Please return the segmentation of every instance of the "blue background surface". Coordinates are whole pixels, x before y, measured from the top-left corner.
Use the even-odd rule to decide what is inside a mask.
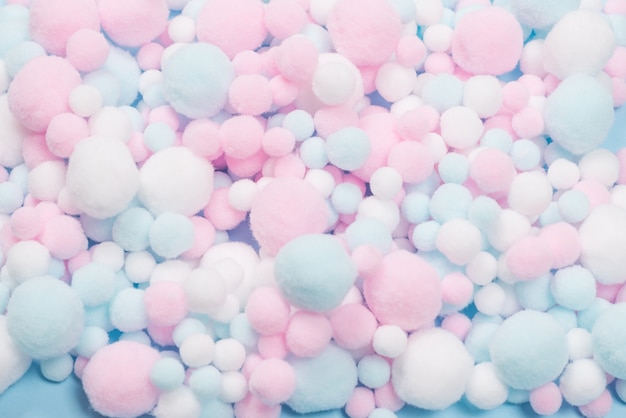
[[[91,409],[78,379],[74,376],[61,383],[48,382],[40,374],[38,365],[34,362],[26,375],[19,381],[0,395],[0,418],[92,418],[103,417]],[[416,417],[437,418],[474,417],[481,418],[518,418],[535,416],[528,404],[520,405],[507,404],[493,411],[479,411],[462,401],[443,411],[431,412],[408,407],[399,412],[398,416],[402,418]],[[616,113],[616,119],[609,136],[603,146],[608,149],[615,151],[626,146],[626,106],[622,106]],[[302,415],[296,414],[285,408],[282,417],[330,418],[346,418],[345,414],[340,410],[321,413]],[[613,407],[609,417],[626,417],[626,405],[613,395],[614,399]],[[554,417],[564,418],[582,417],[575,408],[565,404]],[[252,242],[247,228],[239,228],[230,238],[234,240]]]

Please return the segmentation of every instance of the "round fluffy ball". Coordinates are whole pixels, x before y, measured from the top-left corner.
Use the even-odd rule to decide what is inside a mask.
[[[263,125],[254,117],[247,115],[238,115],[227,120],[220,126],[219,133],[221,147],[225,154],[230,157],[240,159],[244,159],[252,156],[261,149],[264,130]]]
[[[501,320],[497,317],[479,316],[465,336],[464,342],[468,351],[478,363],[490,360],[488,345],[495,332],[501,324]],[[477,320],[480,318],[484,319],[481,321]]]
[[[462,81],[453,75],[445,73],[441,73],[424,79],[420,94],[423,101],[426,105],[430,106],[438,112],[442,112],[454,106],[462,105],[464,88]],[[424,129],[424,121],[420,130],[422,135],[427,133],[431,129]],[[436,117],[427,122],[432,127],[436,126]],[[466,107],[473,109],[471,106]],[[411,111],[406,114],[411,114]]]
[[[260,115],[270,110],[272,103],[272,92],[269,80],[264,76],[257,74],[244,74],[237,77],[230,86],[229,93],[229,102],[236,112],[245,115]]]
[[[390,3],[373,0],[339,0],[330,12],[327,24],[329,35],[337,51],[358,66],[375,66],[384,63],[393,54],[401,36],[402,26],[399,16]]]
[[[46,51],[38,43],[31,41],[22,41],[13,46],[4,54],[3,61],[3,78],[7,77],[7,82],[2,82],[7,86],[2,88],[3,93],[8,87],[8,77],[13,77],[26,62],[33,58],[46,55]]]
[[[43,245],[37,241],[31,240],[24,240],[16,243],[9,248],[5,256],[5,265],[6,271],[12,280],[19,284],[28,280],[34,277],[45,275],[49,270],[51,263],[51,255],[48,249]]]
[[[234,413],[236,417],[243,418],[275,418],[280,416],[282,408],[282,405],[267,405],[257,397],[250,394],[247,394],[245,398],[236,403],[234,407]]]
[[[380,407],[376,407],[378,408],[373,409],[368,416],[368,418],[395,418],[398,416],[390,409]]]
[[[189,308],[192,312],[212,313],[226,302],[227,292],[223,278],[213,269],[198,268],[192,271],[187,277],[184,282],[184,288]]]
[[[43,376],[48,380],[54,382],[61,382],[68,378],[72,374],[74,367],[74,358],[68,354],[65,354],[60,356],[40,361],[40,369]]]
[[[590,271],[578,265],[575,265],[558,270],[554,275],[551,286],[552,293],[555,300],[558,304],[566,308],[577,311],[583,310],[589,307],[595,299],[596,295],[596,282],[594,277]]]
[[[572,405],[577,406],[584,405],[599,397],[606,388],[607,382],[604,370],[599,366],[597,362],[591,359],[578,359],[569,364],[565,369],[559,380],[559,387],[566,401]]]
[[[384,257],[379,267],[374,275],[367,277],[363,285],[363,292],[368,306],[381,324],[396,325],[407,331],[415,330],[432,320],[438,315],[442,306],[441,293],[441,286],[438,275],[434,268],[420,257],[407,251],[397,250]]]
[[[620,379],[626,379],[626,354],[622,348],[626,342],[626,333],[623,326],[623,322],[626,317],[626,303],[620,303],[609,307],[601,314],[597,318],[592,329],[592,338],[593,354],[594,358],[606,372]]]
[[[557,77],[561,79],[577,74],[587,74],[591,76],[596,76],[612,56],[616,43],[616,37],[610,22],[605,16],[597,12],[589,10],[576,10],[568,13],[554,25],[543,42],[543,50],[544,68]],[[593,36],[586,35],[593,32]]]
[[[288,354],[288,349],[286,345],[285,339],[283,334],[277,334],[269,336],[259,336],[257,344],[257,348],[261,357],[266,358],[285,358]]]
[[[96,136],[110,138],[116,138],[126,143],[130,143],[134,133],[133,121],[131,115],[133,113],[124,111],[121,107],[117,107],[107,103],[105,98],[105,105],[89,118],[88,126],[92,136]]]
[[[347,303],[332,312],[330,319],[333,332],[333,339],[340,347],[352,350],[363,349],[371,344],[377,324],[376,319],[372,313],[365,306],[358,303]]]
[[[506,153],[499,149],[489,147],[481,148],[479,152],[470,160],[469,175],[476,183],[479,188],[487,193],[507,192],[517,173],[512,158]]]
[[[437,166],[438,173],[444,183],[450,183],[463,184],[467,179],[469,175],[469,169],[470,163],[468,159],[464,154],[454,153],[449,153],[442,157]]]
[[[583,155],[578,164],[580,171],[580,176],[582,180],[594,180],[599,182],[608,187],[611,187],[620,178],[620,166],[619,159],[614,152],[609,151],[608,149],[601,148]]]
[[[216,189],[212,192],[211,197],[207,205],[203,211],[204,218],[209,221],[212,226],[217,230],[225,231],[233,229],[246,219],[246,212],[240,211],[233,208],[229,202],[229,191],[227,187],[221,187]]]
[[[232,64],[224,52],[215,45],[204,43],[185,44],[178,49],[165,60],[162,67],[164,97],[176,111],[190,118],[212,117],[222,110],[228,99],[228,92],[235,75]]]
[[[173,129],[166,122],[152,122],[146,126],[143,133],[143,142],[147,148],[154,152],[173,145],[176,139],[176,135]]]
[[[351,258],[341,243],[334,236],[321,234],[308,234],[295,238],[280,249],[275,258],[274,271],[279,288],[287,300],[294,306],[312,311],[323,312],[338,307],[357,278],[357,270]]]
[[[418,183],[429,177],[433,171],[434,163],[433,155],[427,147],[420,142],[408,140],[400,142],[391,148],[387,160],[388,166],[397,170],[405,183]]]
[[[158,37],[166,29],[169,15],[168,6],[166,0],[138,0],[129,4],[123,0],[98,0],[98,10],[101,21],[102,27],[109,37],[118,45],[128,47],[139,47]]]
[[[229,403],[235,403],[243,400],[248,392],[247,378],[241,372],[235,371],[230,371],[222,373],[222,386],[219,398],[222,402]]]
[[[390,231],[394,231],[398,227],[400,220],[400,209],[397,204],[393,201],[379,199],[375,196],[367,196],[359,205],[357,216],[360,218],[363,217],[369,217],[377,220],[383,223]]]
[[[168,391],[176,389],[183,384],[185,377],[185,370],[181,362],[174,358],[168,357],[163,357],[154,364],[151,370],[150,377],[151,381],[155,386],[164,391]]]
[[[154,256],[150,253],[146,251],[136,251],[132,252],[129,252],[126,256],[124,268],[124,272],[129,280],[134,283],[139,283],[148,282],[156,266],[156,262]]]
[[[548,207],[552,199],[552,188],[547,177],[543,171],[530,171],[518,174],[512,181],[508,193],[507,199],[510,208],[525,216],[531,217],[541,215]]]
[[[242,366],[246,358],[246,353],[245,348],[241,342],[233,338],[223,338],[215,343],[214,348],[213,365],[221,371],[224,372],[238,371]]]
[[[73,272],[71,285],[80,297],[86,307],[94,307],[109,302],[112,297],[117,290],[118,282],[117,277],[114,270],[108,266],[95,262],[84,265]]]
[[[196,34],[195,25],[195,20],[190,16],[183,15],[174,16],[169,22],[168,27],[168,34],[172,41],[177,42],[185,43],[194,42]]]
[[[128,287],[118,292],[113,298],[109,306],[110,322],[114,327],[123,332],[131,332],[140,331],[148,326],[148,319],[145,308],[144,301],[144,290],[132,287]]]
[[[298,33],[307,22],[308,17],[304,9],[304,6],[297,2],[293,2],[288,0],[276,0],[267,4],[264,17],[265,25],[272,36],[279,39],[284,39],[294,34]]]
[[[0,393],[3,393],[7,388],[20,379],[29,368],[31,364],[31,359],[26,353],[22,352],[9,333],[8,329],[7,318],[5,315],[0,315],[0,368],[3,372],[0,378]]]
[[[194,231],[193,224],[187,216],[181,214],[168,212],[163,212],[152,222],[149,232],[149,240],[152,250],[158,255],[165,258],[176,258],[193,246],[194,238]]]
[[[215,346],[214,340],[210,335],[202,333],[196,333],[190,335],[183,340],[179,350],[182,361],[188,366],[194,368],[203,367],[209,365],[213,359]]]
[[[550,290],[552,276],[548,274],[543,276],[529,281],[520,281],[515,284],[515,292],[521,306],[527,309],[533,309],[543,311],[547,310],[555,305],[554,299]]]
[[[94,218],[100,219],[109,218],[123,211],[133,199],[139,188],[139,173],[128,147],[121,141],[115,138],[91,137],[78,142],[69,160],[66,177],[66,187],[73,204],[81,211]]]
[[[551,415],[556,413],[561,408],[562,402],[562,395],[557,384],[553,382],[549,382],[533,390],[530,393],[530,404],[534,412],[543,415]]]
[[[290,320],[290,305],[285,301],[278,288],[264,286],[256,289],[249,296],[245,309],[245,313],[251,326],[262,335],[270,335],[284,332]]]
[[[348,401],[344,409],[345,414],[350,418],[369,417],[371,412],[376,408],[376,402],[374,392],[368,388],[360,386],[354,389],[354,391],[351,397]]]
[[[563,0],[556,2],[551,2],[547,3],[541,0],[511,0],[511,11],[521,23],[532,28],[546,28],[551,26],[569,12],[576,9],[580,6],[581,0]]]
[[[197,156],[185,147],[168,147],[154,154],[145,162],[140,171],[140,183],[138,193],[139,198],[146,208],[156,215],[166,212],[172,212],[188,216],[192,216],[206,206],[212,193],[214,169],[210,162]]]
[[[324,351],[330,342],[332,337],[332,328],[328,318],[324,315],[319,313],[300,310],[294,313],[289,321],[285,334],[285,339],[286,345],[290,352],[299,357],[316,357]]]
[[[7,308],[7,324],[9,333],[22,352],[35,359],[47,359],[65,354],[77,345],[80,340],[84,325],[84,309],[83,304],[77,292],[60,280],[49,276],[44,276],[31,279],[16,288],[13,292]]]
[[[372,346],[375,352],[380,355],[390,358],[394,358],[403,353],[406,347],[408,339],[407,333],[403,329],[396,325],[380,325],[373,334]]]
[[[149,236],[150,227],[154,221],[154,217],[147,209],[140,207],[132,207],[123,212],[116,217],[112,227],[112,237],[115,243],[116,243],[125,250],[134,252],[144,250],[150,245]]]
[[[582,358],[591,358],[593,354],[593,350],[591,333],[586,329],[580,327],[576,327],[569,330],[566,335],[568,343],[568,347],[570,360],[576,360]]]
[[[482,251],[476,255],[473,260],[465,266],[465,272],[467,276],[474,284],[481,285],[485,285],[491,282],[496,277],[497,271],[497,260],[490,252]]]
[[[301,35],[296,35],[285,39],[277,50],[275,59],[277,68],[286,80],[298,83],[310,82],[317,64],[320,51],[312,39]],[[296,93],[291,100],[295,100]]]
[[[393,103],[397,102],[411,94],[415,84],[417,76],[413,67],[401,65],[393,60],[382,65],[376,73],[375,85],[378,92],[383,98],[389,102]]]
[[[296,388],[296,375],[292,366],[284,360],[272,358],[264,360],[255,367],[249,379],[249,386],[251,393],[257,396],[265,403],[269,405],[275,405],[287,401],[293,394]]]
[[[353,127],[347,127],[330,134],[326,139],[326,153],[329,161],[334,165],[343,170],[355,170],[361,168],[366,162],[370,155],[372,146],[369,138],[366,132],[359,128]]]
[[[21,240],[29,240],[37,236],[41,232],[42,224],[43,223],[40,215],[35,208],[26,206],[27,207],[22,207],[13,212],[10,219],[10,225],[12,234],[17,238]]]
[[[197,397],[203,400],[216,398],[219,394],[221,387],[221,373],[213,366],[203,366],[192,371],[189,377],[188,384],[189,386]]]
[[[24,199],[24,194],[21,189],[19,185],[13,182],[6,181],[0,184],[0,198],[2,203],[0,205],[0,213],[4,215],[9,215],[11,214],[22,206]]]
[[[583,221],[587,215],[590,209],[590,204],[588,196],[583,191],[574,189],[565,191],[558,197],[558,212],[564,221],[574,224]]]
[[[469,107],[458,106],[454,106],[447,109],[442,113],[440,121],[441,135],[447,145],[454,148],[463,150],[473,147],[479,140],[483,133],[484,129],[483,123],[477,113]]]
[[[626,399],[626,380],[621,379],[617,379],[615,385],[615,387],[616,393],[620,400],[622,400]]]
[[[28,191],[32,197],[40,201],[48,201],[57,202],[60,192],[64,186],[66,174],[66,167],[63,161],[44,161],[31,169],[28,175]]]
[[[566,337],[562,327],[551,314],[530,310],[524,310],[514,314],[505,320],[494,334],[489,344],[489,353],[501,379],[512,388],[529,390],[536,388],[558,377],[568,362],[568,353]]]
[[[366,245],[371,245],[384,254],[388,253],[392,247],[393,239],[391,232],[381,221],[373,218],[364,216],[357,219],[348,226],[345,231],[345,237],[348,248],[352,251],[361,246]]]
[[[514,242],[507,250],[504,256],[504,260],[509,271],[517,280],[530,280],[535,279],[549,272],[552,265],[553,264],[549,245],[540,238],[530,235],[521,238]]]
[[[353,100],[351,99],[356,95],[362,96],[362,82],[360,74],[355,66],[344,57],[338,54],[324,54],[319,56],[318,64],[313,75],[312,88],[314,94],[323,104],[331,106],[338,106]]]
[[[259,260],[259,256],[251,246],[245,243],[233,241],[214,245],[202,256],[200,267],[211,269],[217,272],[223,279],[229,290],[235,298],[243,306],[252,290],[256,285],[256,273]],[[222,268],[225,266],[229,268]]]
[[[440,410],[448,407],[459,400],[463,394],[472,372],[474,363],[473,359],[461,341],[453,334],[440,328],[432,328],[417,332],[411,335],[404,353],[394,360],[392,366],[392,384],[399,398],[411,405],[430,410]]]
[[[84,72],[88,72],[96,70],[104,65],[108,57],[110,49],[110,45],[105,37],[100,31],[92,29],[84,28],[73,33],[67,40],[66,53],[66,59],[78,70]]]
[[[463,105],[472,109],[482,118],[490,117],[496,114],[502,105],[503,97],[502,88],[500,82],[496,77],[489,75],[478,75],[468,79],[463,86]]]
[[[264,4],[258,0],[208,0],[199,11],[196,21],[197,37],[199,41],[214,45],[224,51],[231,59],[240,52],[247,50],[255,50],[262,44],[267,34],[264,22]]]
[[[458,265],[464,265],[470,262],[481,250],[482,236],[480,231],[476,226],[466,219],[451,219],[444,223],[437,234],[435,244],[438,250],[452,263]]]
[[[54,116],[69,111],[69,96],[73,89],[81,84],[81,77],[77,70],[63,58],[52,56],[41,56],[31,60],[22,67],[12,80],[7,95],[9,107],[15,118],[27,129],[37,132],[44,132]]]
[[[296,385],[294,393],[285,403],[296,412],[302,414],[329,410],[343,407],[350,398],[357,383],[357,367],[353,358],[348,352],[331,344],[317,358],[293,359],[291,363],[296,377]]]
[[[98,14],[98,7],[95,0],[84,1],[80,0],[34,0],[29,3],[29,30],[32,40],[44,47],[51,54],[63,56],[66,50],[66,43],[73,33],[82,29],[100,30],[100,18]]]
[[[276,178],[259,191],[253,201],[250,212],[250,227],[254,237],[263,249],[274,256],[280,248],[295,237],[305,234],[322,233],[327,227],[327,209],[325,201],[319,191],[307,181],[294,178]]]
[[[377,169],[372,175],[370,179],[370,189],[373,195],[383,200],[391,200],[395,198],[402,189],[403,183],[402,175],[394,168],[385,166]]]
[[[582,265],[591,271],[600,284],[612,284],[623,283],[626,278],[624,274],[626,267],[626,260],[622,255],[621,248],[626,247],[626,236],[620,232],[626,225],[626,210],[614,205],[602,205],[593,209],[579,228],[579,233],[581,245],[581,251],[580,260]]]
[[[431,196],[428,206],[432,218],[439,223],[443,223],[452,219],[459,218],[466,218],[472,203],[473,195],[466,187],[459,184],[451,183],[446,183],[438,187]],[[489,208],[481,207],[481,211]]]
[[[161,281],[151,285],[145,290],[144,300],[146,311],[148,318],[153,325],[160,326],[174,326],[184,319],[187,313],[187,302],[183,287],[179,283],[172,281]]]
[[[576,228],[569,224],[564,222],[558,222],[544,227],[538,236],[548,245],[552,258],[552,268],[562,268],[573,264],[580,257],[581,247],[580,237]]]
[[[182,136],[182,143],[199,156],[208,158],[210,160],[214,160],[222,154],[219,138],[219,125],[211,120],[205,119],[197,119],[189,122],[184,129]]]
[[[505,290],[501,284],[492,282],[483,286],[479,289],[478,289],[474,295],[474,304],[478,311],[486,315],[497,315],[501,313],[506,303],[506,295]]]
[[[391,374],[390,365],[386,359],[377,355],[368,355],[359,360],[358,365],[358,371],[359,381],[364,385],[370,388],[378,388],[384,386],[389,381]]]
[[[575,185],[580,179],[580,168],[576,163],[564,158],[559,158],[550,163],[547,173],[548,179],[553,187],[558,190],[569,189]]]
[[[87,84],[82,84],[72,89],[69,98],[69,106],[76,116],[85,117],[91,116],[97,113],[102,107],[103,98],[101,92],[94,86]],[[86,126],[77,119],[74,125],[78,125],[82,129],[86,129]],[[72,132],[76,135],[76,131]]]
[[[465,395],[468,401],[479,409],[488,410],[496,408],[506,402],[509,392],[509,388],[502,381],[498,375],[497,370],[491,362],[483,362],[478,364],[474,367],[467,384]]]
[[[257,184],[250,179],[241,179],[236,181],[229,187],[228,196],[228,203],[235,209],[241,211],[249,211],[255,196],[259,189]],[[284,128],[274,128],[282,130]]]
[[[109,343],[109,336],[106,330],[98,326],[86,326],[83,331],[79,344],[76,346],[75,351],[79,356],[86,358],[90,358],[100,349]]]
[[[611,393],[607,388],[596,398],[592,401],[584,405],[578,407],[579,412],[585,417],[590,418],[603,417],[608,416],[611,411],[613,403],[613,398]]]
[[[585,74],[578,74],[565,78],[548,97],[545,103],[543,111],[546,131],[553,141],[566,150],[576,155],[581,155],[598,147],[605,139],[614,121],[614,113],[611,93],[595,77]]]
[[[465,306],[470,302],[474,292],[474,287],[471,279],[467,276],[458,272],[454,272],[444,276],[441,283],[442,285],[442,299],[445,303],[460,306],[458,307]],[[477,259],[478,255],[473,259],[473,260]],[[478,261],[480,263],[480,257]]]
[[[280,126],[276,126],[267,130],[263,136],[262,145],[263,150],[268,156],[275,157],[281,157],[290,154],[293,150],[296,142],[294,134],[290,131]]]
[[[456,64],[466,71],[474,74],[491,75],[501,75],[514,69],[521,55],[524,41],[522,29],[519,23],[511,13],[499,7],[486,7],[475,11],[464,14],[456,25],[452,40],[452,56]]]
[[[138,416],[151,411],[157,402],[159,391],[152,383],[150,377],[152,368],[160,358],[158,351],[146,345],[129,341],[118,341],[99,350],[90,360],[85,367],[82,377],[82,384],[92,407],[98,412],[104,415],[128,418]]]

